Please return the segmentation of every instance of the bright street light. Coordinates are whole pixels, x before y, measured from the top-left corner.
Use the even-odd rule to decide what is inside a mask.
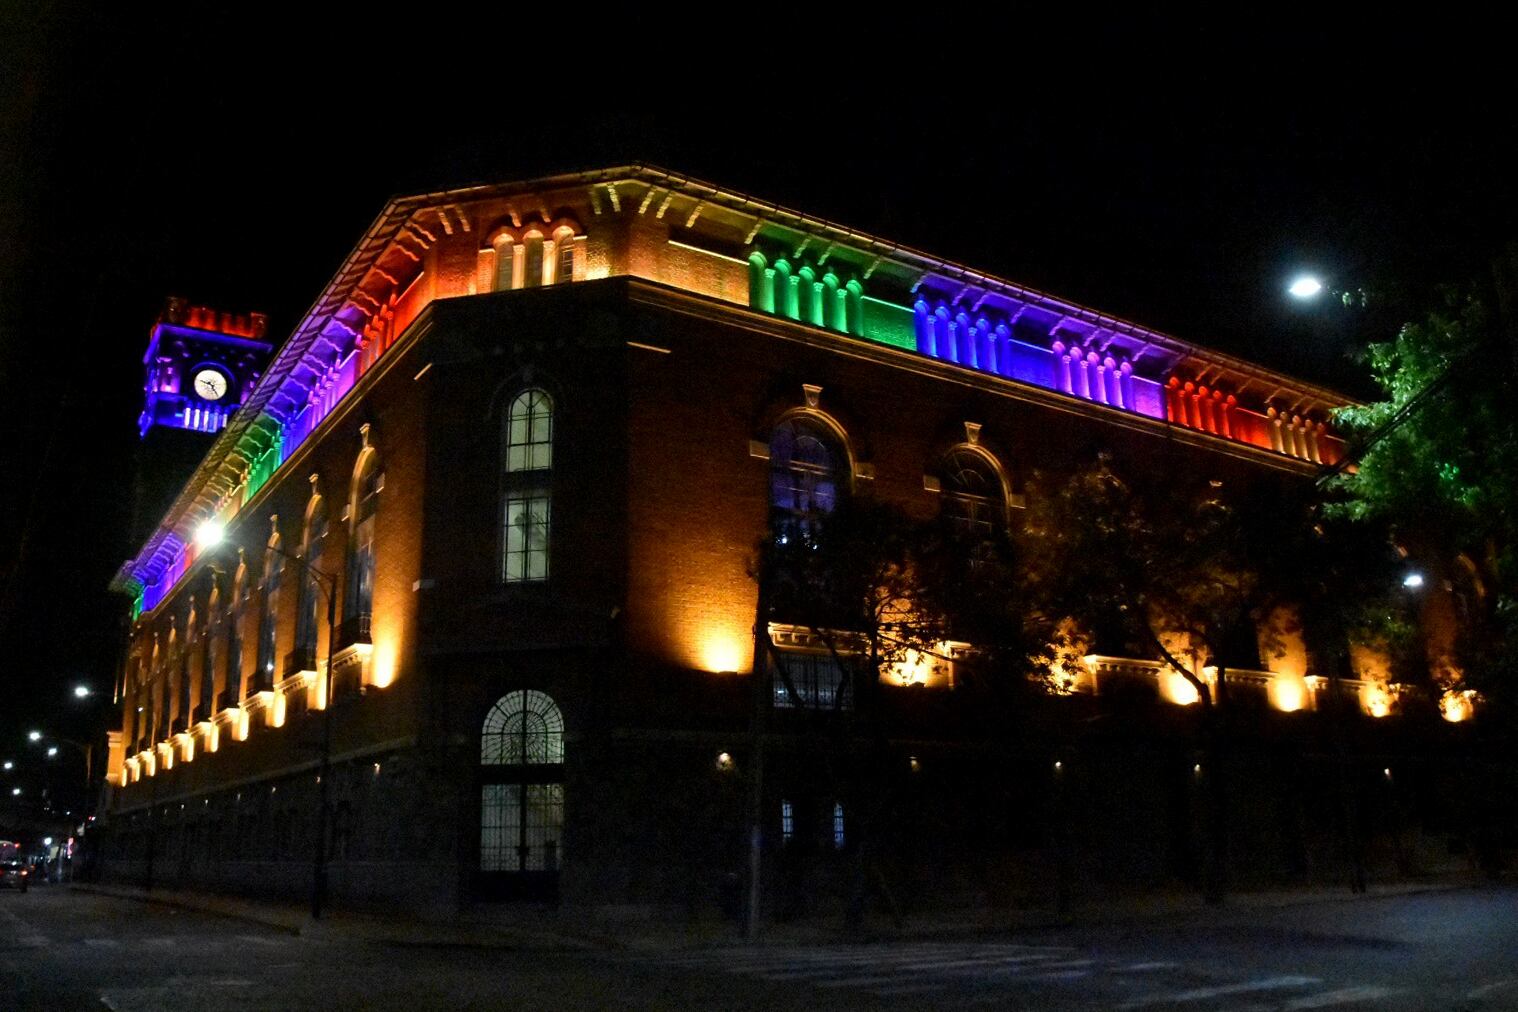
[[[224,526],[215,518],[203,521],[197,528],[194,535],[194,539],[198,547],[203,550],[213,548],[222,542],[225,532]]]
[[[82,684],[76,685],[73,691],[76,698],[85,698],[91,695],[91,691],[88,686]]]
[[[1322,292],[1324,286],[1319,279],[1311,275],[1301,275],[1292,281],[1287,290],[1289,294],[1298,299],[1309,299],[1313,298]]]
[[[14,766],[14,762],[8,760],[3,763],[3,769],[7,771],[11,770]]]
[[[36,742],[42,738],[42,733],[36,730],[32,730],[28,734],[29,741]]]
[[[1421,573],[1414,571],[1408,573],[1403,579],[1402,584],[1405,588],[1412,589],[1416,589],[1421,588],[1424,584],[1424,578]]]
[[[22,789],[19,787],[14,787],[11,792],[12,796],[20,796],[22,793]]]
[[[56,746],[52,746],[47,749],[47,753],[46,753],[49,758],[56,756],[58,750]]]

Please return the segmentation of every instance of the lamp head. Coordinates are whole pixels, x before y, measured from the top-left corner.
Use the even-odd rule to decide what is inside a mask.
[[[1315,276],[1308,274],[1298,276],[1292,281],[1287,290],[1289,294],[1295,298],[1305,300],[1314,298],[1322,292],[1324,287],[1321,281]]]
[[[215,518],[210,518],[201,522],[195,531],[194,538],[196,545],[202,550],[212,549],[221,543],[225,535],[225,529],[223,524]]]

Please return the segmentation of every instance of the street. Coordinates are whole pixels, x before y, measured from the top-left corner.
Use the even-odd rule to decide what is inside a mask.
[[[963,940],[709,948],[658,952],[629,949],[608,953],[510,951],[492,948],[390,944],[332,935],[298,936],[231,919],[53,887],[0,895],[0,1008],[53,1010],[443,1008],[785,1008],[803,1006],[865,1008],[1101,1008],[1142,1010],[1505,1009],[1518,1007],[1518,890],[1494,888],[1173,917],[1139,926],[1066,929]]]

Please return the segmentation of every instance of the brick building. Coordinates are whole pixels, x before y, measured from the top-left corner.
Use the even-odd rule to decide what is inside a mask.
[[[558,895],[565,903],[701,908],[731,903],[744,858],[754,700],[781,710],[814,707],[836,686],[825,659],[801,629],[763,629],[809,673],[799,700],[753,684],[757,590],[750,559],[774,509],[823,508],[848,495],[875,495],[922,514],[945,508],[1015,524],[1028,468],[1083,446],[1246,482],[1302,481],[1338,459],[1343,445],[1325,427],[1332,392],[871,236],[660,170],[639,166],[400,198],[389,203],[242,399],[161,523],[117,577],[137,611],[120,685],[122,729],[112,737],[106,874],[219,888],[299,894],[308,889],[321,792],[329,805],[331,894],[340,901],[449,908],[489,897]],[[787,845],[847,851],[858,801],[830,796],[776,723],[777,743],[760,799],[766,856],[783,884],[820,873],[787,865]],[[938,664],[881,685],[878,705],[899,713],[901,767],[935,784],[943,812],[981,809],[948,772],[976,762],[955,749],[953,664]],[[938,855],[975,852],[974,865],[1037,880],[1038,840],[1009,858],[1000,841],[1037,837],[997,819],[977,819],[964,847],[905,833],[892,845]],[[1248,675],[1278,711],[1311,710],[1321,685],[1296,649]],[[1085,690],[1119,679],[1184,704],[1186,688],[1148,658],[1093,658]],[[1157,841],[1133,862],[1159,870],[1174,813],[1119,830]],[[1015,808],[1038,810],[1047,756],[1030,754]],[[948,895],[970,874],[947,855],[918,893]],[[1168,772],[1133,762],[1129,789],[1166,791]]]

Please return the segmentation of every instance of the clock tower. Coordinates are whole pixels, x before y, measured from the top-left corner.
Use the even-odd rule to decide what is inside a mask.
[[[151,329],[144,359],[144,406],[137,423],[141,437],[138,454],[133,526],[134,539],[141,542],[152,530],[209,449],[215,437],[251,391],[271,357],[272,346],[266,339],[266,317],[260,313],[230,313],[191,304],[182,298],[169,298]]]

